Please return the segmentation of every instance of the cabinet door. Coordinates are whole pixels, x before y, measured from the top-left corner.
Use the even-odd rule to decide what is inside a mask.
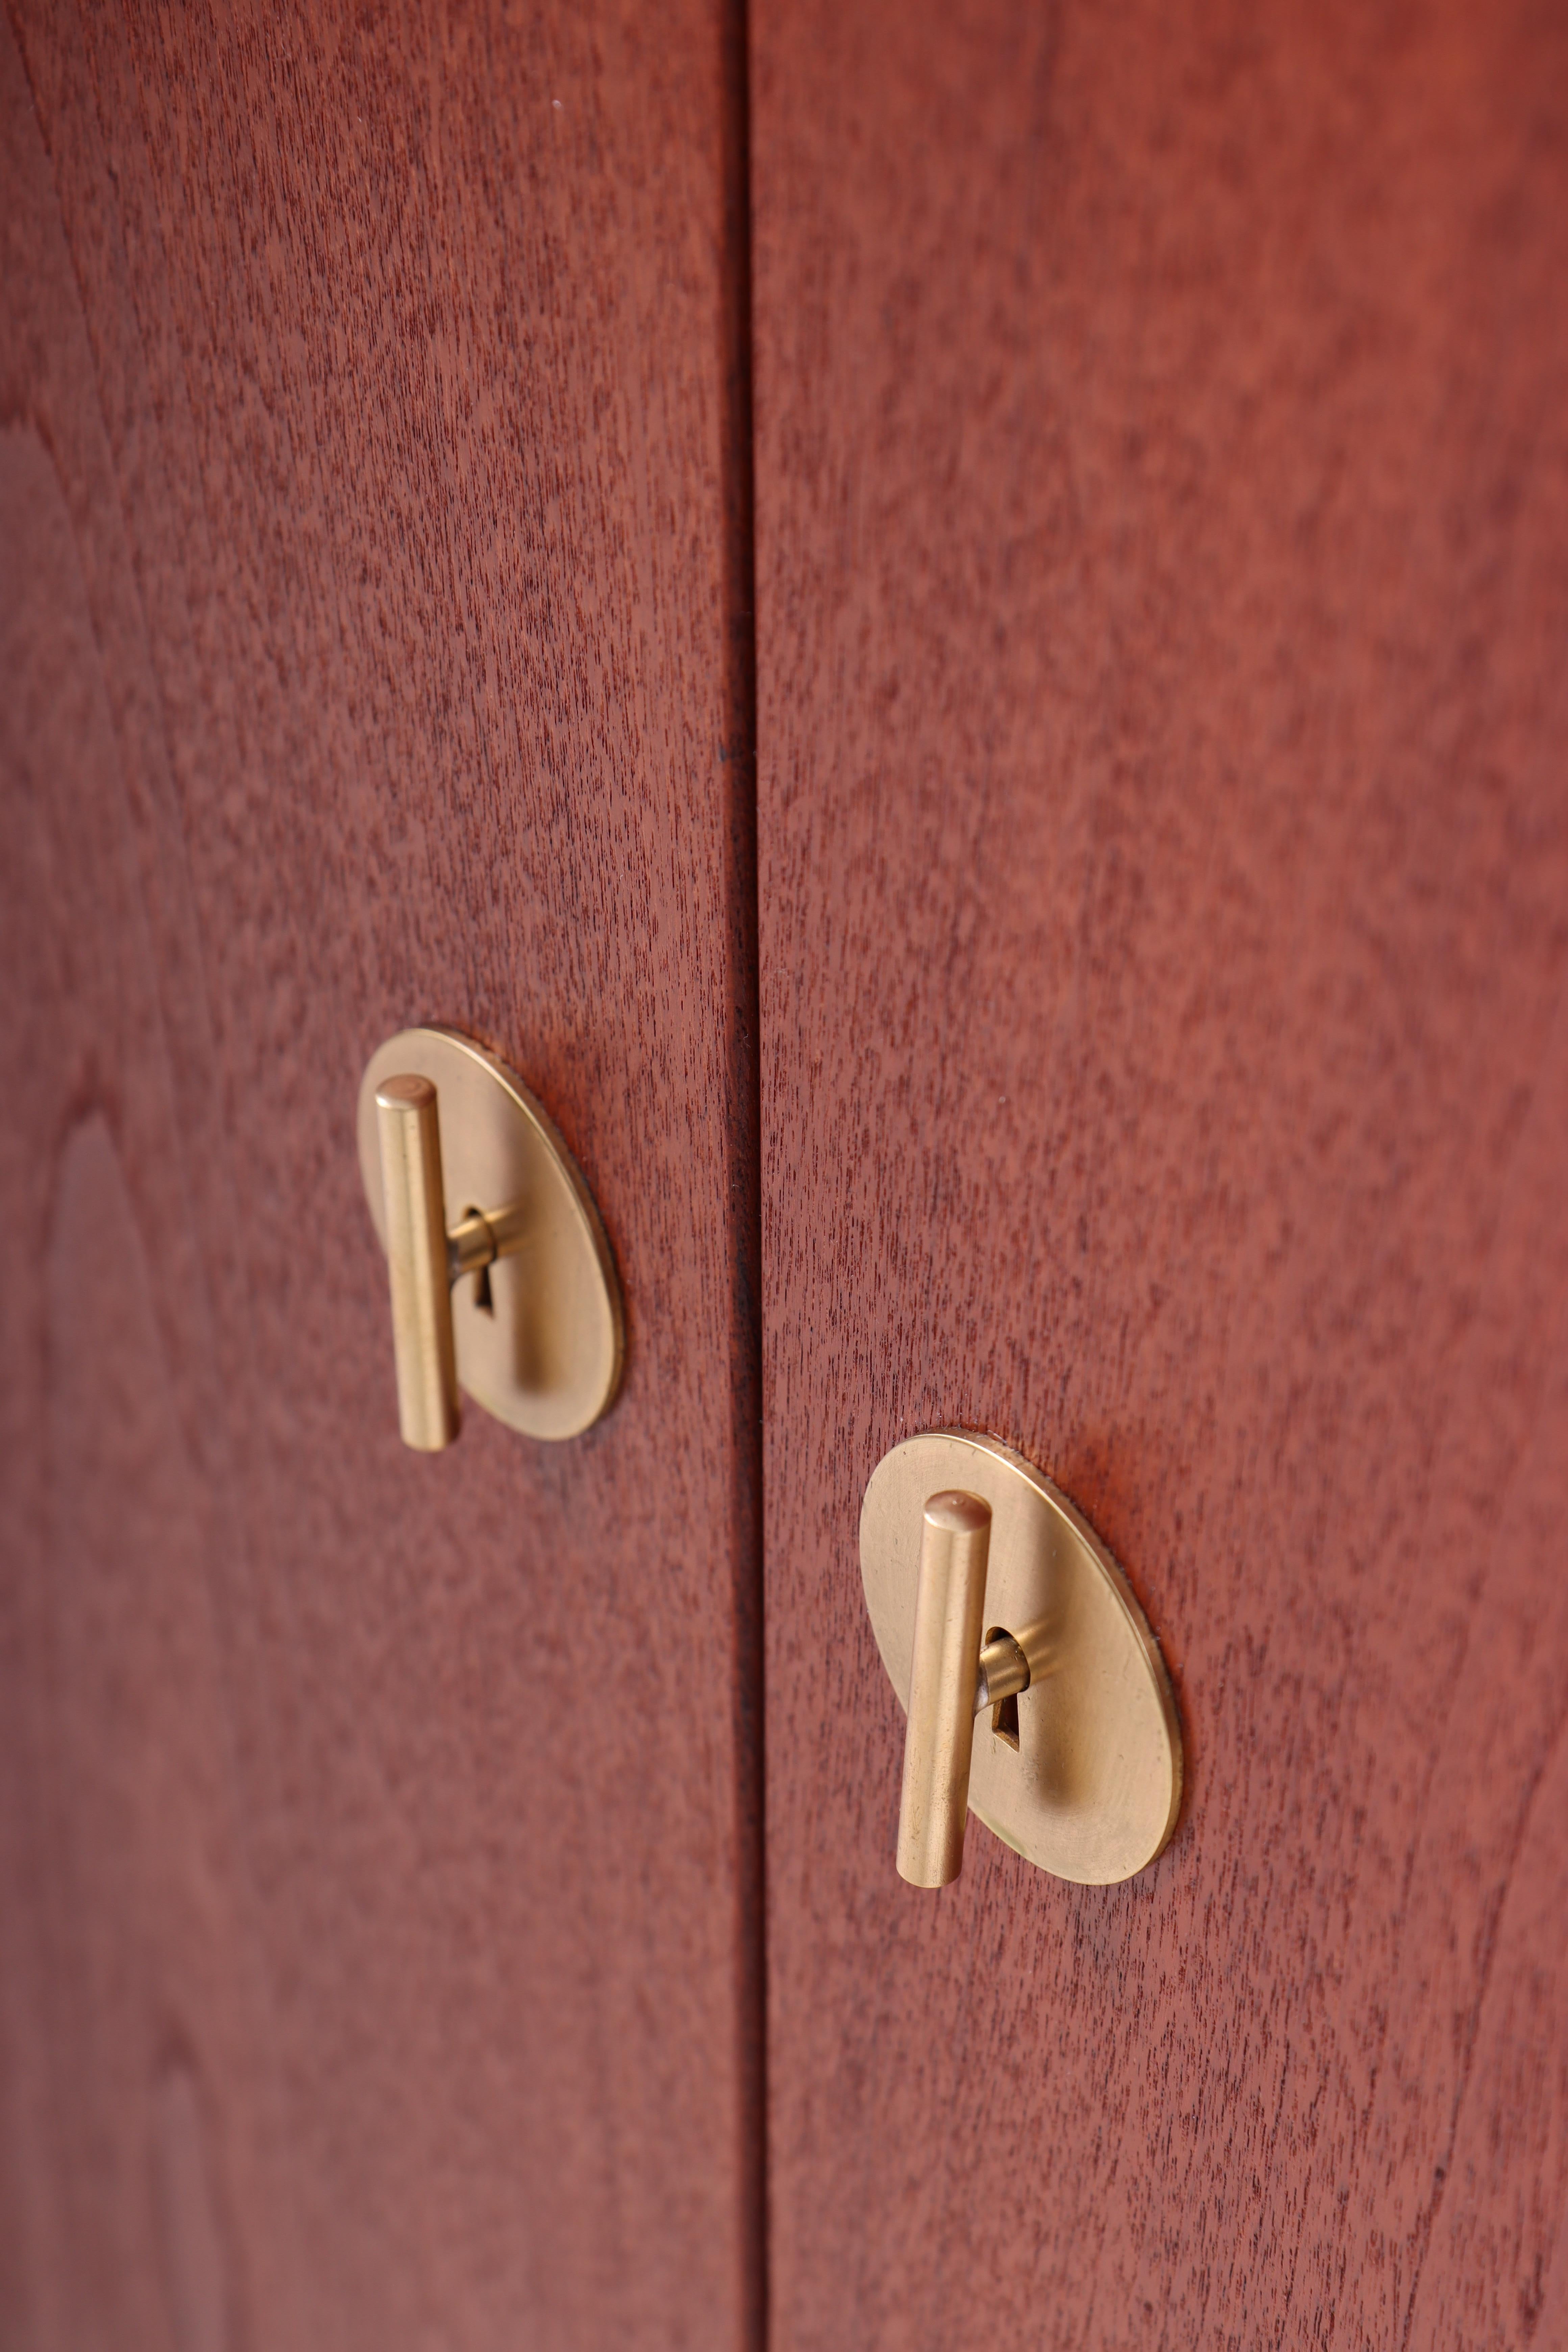
[[[773,2342],[781,2352],[994,2345],[1553,2345],[1568,2340],[1568,1586],[1561,1560],[1568,1486],[1568,48],[1552,11],[1466,0],[1405,8],[811,5],[753,21]],[[1188,1791],[1174,1843],[1140,1879],[1098,1891],[1037,1873],[971,1821],[963,1875],[940,1895],[904,1888],[891,1864],[903,1723],[862,1605],[855,1530],[865,1480],[896,1440],[954,1422],[1003,1433],[1065,1486],[1124,1565],[1161,1638],[1185,1720]]]
[[[39,0],[0,34],[3,743],[0,1515],[0,2336],[20,2347],[722,2346],[746,2338],[758,2281],[755,1651],[752,900],[739,354],[739,51],[720,6],[447,9],[50,7]],[[531,1446],[476,1412],[451,1453],[418,1458],[398,1444],[384,1272],[359,1189],[353,1105],[365,1057],[392,1031],[431,1018],[471,1030],[521,1069],[563,1128],[605,1214],[630,1309],[626,1387],[609,1419],[574,1444]]]

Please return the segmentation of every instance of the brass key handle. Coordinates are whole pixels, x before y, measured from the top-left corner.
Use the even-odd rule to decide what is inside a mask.
[[[400,1032],[374,1055],[360,1087],[359,1148],[367,1201],[387,1255],[400,1432],[406,1444],[426,1453],[450,1445],[460,1429],[460,1390],[520,1433],[546,1440],[574,1436],[592,1424],[614,1401],[624,1357],[624,1320],[613,1259],[592,1196],[553,1123],[515,1074],[473,1041],[447,1029]]]
[[[937,1888],[958,1876],[963,1858],[992,1513],[984,1498],[961,1491],[941,1491],[924,1505],[897,1851],[898,1872],[911,1885]]]
[[[992,1522],[992,1507],[980,1495],[946,1490],[930,1497],[924,1507],[897,1853],[899,1873],[911,1885],[937,1888],[953,1882],[962,1869],[975,1717],[1027,1690],[1033,1678],[1027,1643],[999,1628],[987,1641],[983,1634]]]
[[[948,1428],[908,1439],[885,1456],[868,1484],[860,1517],[861,1568],[867,1602],[883,1662],[907,1713],[896,1865],[906,1882],[932,1889],[951,1884],[962,1867],[967,1815],[973,1811],[1019,1855],[1058,1876],[1085,1884],[1113,1884],[1137,1874],[1163,1850],[1176,1826],[1182,1787],[1182,1739],[1175,1703],[1153,1633],[1124,1574],[1070,1501],[1023,1455],[991,1436]]]
[[[384,1080],[375,1093],[400,1428],[404,1444],[421,1451],[439,1451],[457,1438],[460,1422],[451,1301],[437,1088],[426,1076],[402,1072]]]
[[[382,1082],[375,1092],[401,1436],[412,1449],[437,1452],[454,1441],[461,1426],[450,1286],[462,1273],[489,1266],[500,1255],[493,1228],[510,1222],[510,1212],[471,1215],[449,1234],[446,1224],[437,1092],[427,1077],[403,1072]]]

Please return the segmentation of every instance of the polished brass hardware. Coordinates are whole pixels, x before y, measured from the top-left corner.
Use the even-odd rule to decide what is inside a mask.
[[[400,1427],[405,1443],[421,1451],[441,1450],[458,1434],[460,1390],[508,1425],[534,1438],[559,1439],[579,1434],[610,1406],[624,1359],[624,1323],[615,1265],[591,1195],[553,1123],[517,1076],[483,1048],[451,1030],[431,1027],[399,1033],[373,1055],[359,1089],[358,1136],[362,1174],[374,1223],[387,1252]]]
[[[427,1451],[442,1449],[458,1434],[459,1414],[437,1089],[426,1077],[405,1072],[384,1079],[375,1095],[401,1434],[408,1446]]]
[[[1035,1465],[996,1439],[945,1429],[904,1441],[880,1462],[865,1492],[860,1528],[862,1581],[881,1657],[908,1715],[897,1855],[899,1873],[917,1886],[949,1885],[961,1867],[966,1811],[971,1810],[1013,1850],[1057,1876],[1084,1884],[1112,1884],[1135,1874],[1161,1853],[1175,1827],[1182,1792],[1182,1742],[1176,1706],[1154,1637],[1122,1572],[1073,1506]]]
[[[984,1603],[992,1512],[983,1498],[959,1491],[933,1494],[924,1505],[897,1853],[898,1872],[912,1885],[937,1888],[956,1877],[962,1865]]]

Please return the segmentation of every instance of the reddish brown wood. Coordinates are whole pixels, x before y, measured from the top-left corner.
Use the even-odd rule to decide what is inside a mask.
[[[970,2346],[1558,2345],[1568,2332],[1568,1583],[1561,1569],[1568,1507],[1568,55],[1560,12],[1449,0],[1401,7],[875,5],[759,13],[753,73],[768,1640],[773,2269],[777,2352]],[[999,1429],[1058,1476],[1124,1561],[1162,1636],[1185,1712],[1191,1795],[1173,1846],[1142,1881],[1100,1892],[1053,1884],[972,1828],[964,1878],[934,1899],[901,1888],[891,1868],[901,1722],[863,1614],[855,1548],[859,1492],[887,1445],[952,1420]]]
[[[0,2336],[35,2347],[732,2345],[752,2339],[758,2280],[753,1642],[752,978],[737,65],[721,8],[510,10],[50,9],[39,0],[0,41],[5,325],[0,352],[5,849],[0,904]],[[468,1025],[518,1063],[563,1124],[607,1219],[630,1302],[630,1371],[612,1418],[577,1444],[531,1448],[476,1414],[451,1455],[415,1460],[397,1444],[383,1270],[360,1197],[353,1133],[357,1073],[381,1036],[424,1016]],[[605,1680],[576,1687],[585,1640]]]

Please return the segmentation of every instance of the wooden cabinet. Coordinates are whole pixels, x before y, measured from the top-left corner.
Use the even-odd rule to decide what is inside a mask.
[[[1568,2338],[1568,1259],[1563,978],[1568,944],[1568,43],[1549,11],[1443,0],[1390,12],[915,5],[732,9],[96,10],[35,5],[0,33],[3,1090],[0,1202],[0,2341],[22,2347],[869,2347],[1556,2345]],[[1188,1789],[1171,1848],[1119,1889],[1051,1881],[972,1824],[959,1883],[921,1895],[892,1872],[901,1724],[861,1602],[856,1515],[886,1448],[946,1422],[994,1430],[1050,1471],[1115,1549],[1157,1630],[1183,1709]],[[478,1416],[444,1456],[398,1445],[383,1277],[353,1154],[354,1087],[382,1037],[425,1018],[468,1028],[521,1068],[561,1124],[605,1213],[630,1316],[624,1395],[585,1438],[531,1447]]]

